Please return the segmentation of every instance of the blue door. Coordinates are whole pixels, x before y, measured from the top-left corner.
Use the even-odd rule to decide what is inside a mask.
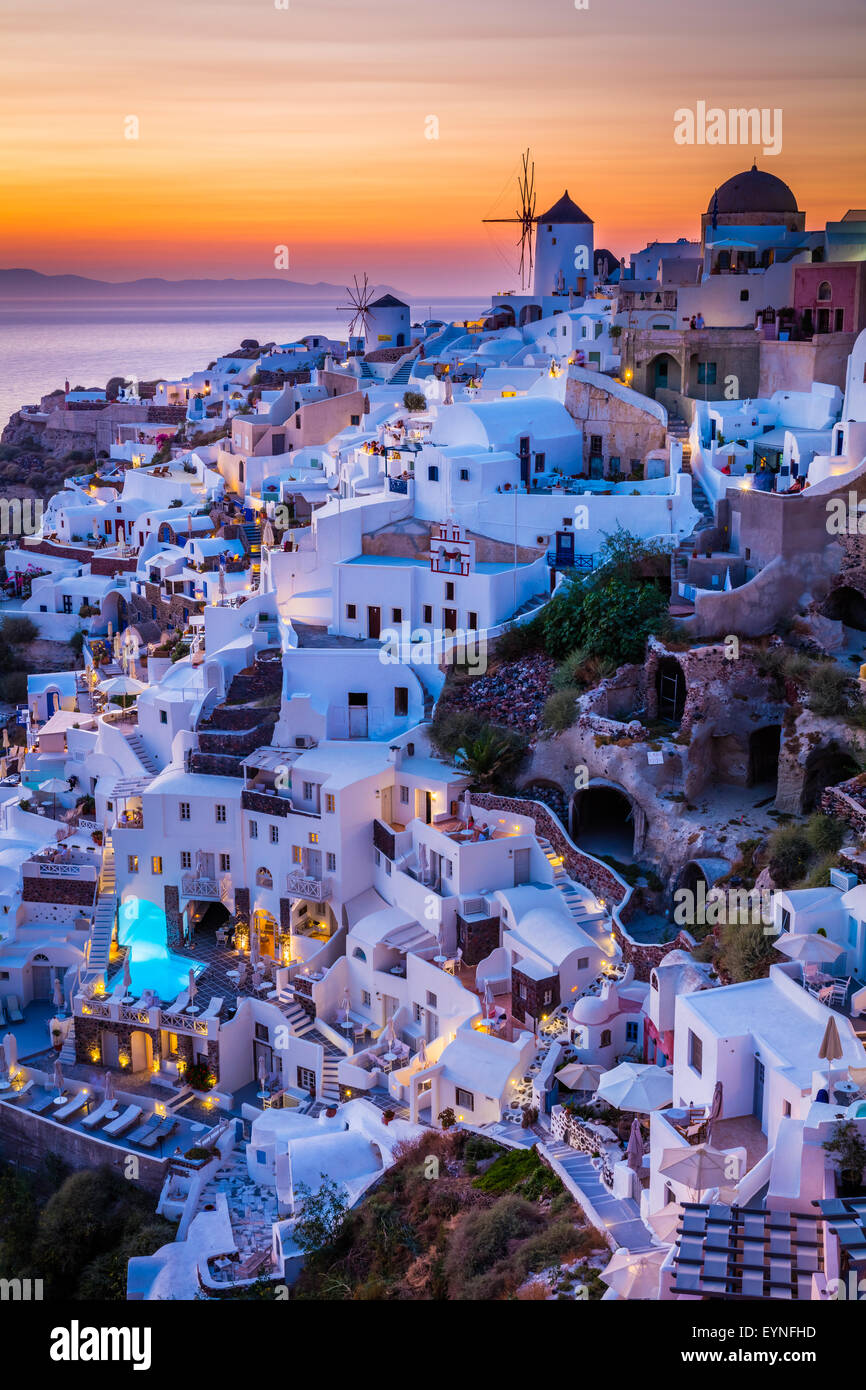
[[[60,696],[58,692],[51,690],[47,692],[46,700],[47,710],[47,717],[50,719],[53,714],[60,708]]]
[[[761,1122],[763,1117],[765,1070],[764,1064],[756,1057],[754,1069],[753,1104],[753,1113]]]

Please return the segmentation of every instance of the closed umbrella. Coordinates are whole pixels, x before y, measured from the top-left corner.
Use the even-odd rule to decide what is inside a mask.
[[[418,849],[418,860],[420,881],[425,884],[428,872],[428,859],[426,845],[421,843]]]
[[[471,795],[468,786],[464,792],[462,807],[462,819],[468,824],[472,814],[471,807]]]
[[[644,1143],[640,1120],[636,1117],[632,1120],[626,1154],[626,1160],[627,1166],[640,1175],[643,1169]]]
[[[250,948],[250,960],[253,967],[257,966],[260,960],[259,939],[258,932],[254,931],[251,937]]]
[[[483,1000],[487,1017],[491,1017],[495,1010],[495,998],[490,978],[488,977],[484,982]]]
[[[579,1063],[570,1063],[555,1073],[556,1079],[560,1080],[569,1090],[596,1092],[602,1075],[601,1066]]]
[[[123,966],[123,972],[122,977],[124,988],[124,998],[130,994],[131,986],[131,950],[128,950],[124,959]]]
[[[427,1069],[431,1065],[426,1045],[426,1042],[422,1037],[420,1046],[414,1060],[416,1069],[418,1071]]]
[[[818,1054],[819,1058],[827,1060],[828,1064],[828,1077],[827,1088],[829,1097],[831,1087],[832,1065],[833,1061],[843,1058],[843,1051],[836,1021],[834,1014],[830,1013]]]
[[[598,1275],[621,1299],[646,1300],[657,1300],[659,1295],[659,1274],[661,1265],[668,1256],[668,1249],[656,1249],[633,1252],[624,1246],[616,1251],[605,1269]]]
[[[776,949],[790,959],[799,961],[805,964],[820,964],[835,961],[843,952],[843,948],[828,939],[815,933],[785,933],[776,941]]]
[[[5,1087],[8,1083],[8,1062],[4,1043],[0,1041],[0,1079],[0,1083]]]
[[[273,526],[270,518],[267,518],[262,529],[261,542],[262,546],[269,548],[275,544],[275,536]]]
[[[197,988],[194,969],[190,968],[188,975],[188,983],[189,1003],[187,1011],[191,1012],[195,1012],[194,1004],[194,1000],[197,993]]]
[[[259,1098],[266,1098],[268,1094],[266,1088],[265,1083],[267,1072],[267,1064],[264,1055],[260,1054],[258,1061],[258,1076],[260,1085],[260,1089],[258,1093]]]
[[[17,1045],[17,1040],[14,1034],[10,1032],[5,1035],[3,1041],[10,1071],[14,1070],[18,1058]]]
[[[695,1194],[733,1181],[737,1175],[731,1172],[732,1156],[703,1143],[685,1149],[679,1148],[664,1151],[659,1164],[659,1172],[672,1180],[687,1185]]]
[[[54,1070],[54,1074],[53,1078],[55,1087],[59,1095],[64,1095],[64,1079],[60,1060],[55,1062]]]
[[[64,997],[62,985],[59,979],[55,977],[53,988],[53,1001],[55,1006],[58,1010],[62,1010],[64,1006]]]
[[[113,1078],[110,1071],[106,1071],[104,1075],[104,1079],[103,1088],[105,1101],[114,1100],[115,1096]]]
[[[669,1072],[653,1065],[624,1062],[602,1075],[596,1097],[619,1109],[643,1112],[659,1109],[671,1103],[673,1091],[673,1079]]]
[[[723,1101],[723,1083],[718,1079],[714,1086],[712,1101],[708,1115],[707,1128],[707,1142],[710,1141],[712,1130],[715,1123],[721,1116]]]

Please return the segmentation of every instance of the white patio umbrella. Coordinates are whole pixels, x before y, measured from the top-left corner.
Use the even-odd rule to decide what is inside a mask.
[[[64,1005],[64,998],[62,985],[59,979],[55,977],[53,988],[53,1003],[58,1010],[63,1009]]]
[[[829,963],[837,959],[844,949],[828,939],[815,933],[784,933],[777,939],[776,949],[790,959],[799,961],[805,964]]]
[[[60,1095],[64,1095],[64,1079],[60,1060],[55,1062],[54,1070],[54,1074],[53,1078],[55,1087]]]
[[[131,951],[128,950],[124,959],[122,977],[124,988],[124,996],[129,995],[131,988]]]
[[[8,1062],[4,1043],[0,1041],[0,1078],[2,1078],[2,1084],[6,1085],[8,1069]]]
[[[396,1032],[394,1022],[394,1017],[392,1014],[388,1020],[384,1035],[385,1040],[389,1045],[389,1051],[397,1041]]]
[[[110,1071],[106,1071],[104,1075],[103,1087],[104,1095],[104,1101],[113,1100],[115,1097],[113,1077]]]
[[[244,984],[246,979],[246,965],[244,961],[240,960],[237,967],[238,979],[238,989],[240,990]]]
[[[841,1059],[844,1054],[837,1026],[835,1015],[830,1012],[818,1054],[819,1058],[827,1060],[828,1064],[828,1080],[827,1085],[828,1097],[831,1089],[832,1065],[833,1061]]]
[[[11,1071],[17,1063],[18,1054],[17,1047],[17,1040],[14,1034],[10,1032],[5,1035],[3,1041],[8,1065]]]
[[[679,1148],[663,1151],[658,1171],[674,1181],[684,1184],[697,1193],[734,1181],[737,1174],[730,1171],[731,1156],[704,1143],[685,1148]]]
[[[349,1023],[349,1017],[351,1002],[348,990],[347,989],[344,993],[340,1002],[340,1009],[343,1013],[345,1018],[345,1022]]]
[[[627,1247],[621,1247],[615,1252],[607,1266],[598,1276],[622,1299],[643,1300],[658,1300],[660,1267],[668,1255],[668,1250],[657,1248],[632,1253]]]
[[[250,944],[250,961],[254,968],[259,964],[260,959],[259,938],[258,931],[255,929],[251,935]]]
[[[139,694],[147,688],[146,684],[127,675],[112,677],[98,684],[98,688],[109,696],[126,696]]]
[[[651,1216],[646,1218],[648,1223],[655,1234],[661,1241],[667,1244],[673,1244],[676,1239],[678,1225],[683,1213],[683,1209],[680,1204],[674,1202],[667,1205]]]
[[[468,823],[472,813],[471,810],[471,796],[468,786],[464,792],[462,804],[462,819]]]
[[[262,529],[261,540],[261,546],[268,548],[272,547],[275,543],[275,535],[271,519],[267,518]]]
[[[653,1065],[624,1062],[604,1074],[598,1086],[597,1098],[619,1109],[643,1112],[659,1109],[672,1103],[673,1081],[671,1074],[663,1069]]]
[[[194,1012],[194,1002],[197,992],[195,973],[191,967],[188,973],[188,985],[189,1003],[186,1011]]]
[[[258,1076],[260,1087],[258,1094],[260,1098],[266,1098],[267,1094],[265,1083],[267,1072],[267,1064],[264,1055],[260,1054],[258,1061]]]
[[[418,850],[418,860],[420,880],[423,884],[426,880],[428,872],[428,858],[426,844],[420,843]]]
[[[422,1037],[419,1049],[414,1059],[415,1069],[419,1071],[427,1069],[431,1065],[425,1041]]]
[[[567,1088],[576,1091],[597,1091],[603,1070],[600,1066],[581,1063],[569,1063],[555,1073],[556,1079],[560,1080]]]
[[[69,788],[68,779],[54,778],[50,778],[39,784],[39,790],[52,795],[52,818],[56,810],[56,801],[57,795],[68,792]]]

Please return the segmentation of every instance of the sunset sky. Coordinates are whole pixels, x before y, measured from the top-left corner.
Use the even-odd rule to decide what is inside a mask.
[[[530,145],[535,159],[538,212],[568,190],[596,222],[595,243],[626,255],[654,238],[695,237],[714,186],[756,160],[791,184],[811,229],[866,203],[863,0],[728,0],[724,7],[701,0],[590,0],[586,11],[567,0],[291,0],[284,9],[270,0],[17,0],[4,0],[3,181],[6,193],[0,264],[119,280],[139,276],[257,276],[274,274],[274,245],[290,246],[290,280],[342,280],[357,270],[417,293],[486,291],[516,286],[516,263],[507,230],[483,228],[481,218],[512,213],[520,151]],[[782,107],[784,142],[780,156],[768,159],[750,147],[680,147],[673,142],[673,111],[700,101],[723,107]],[[123,138],[126,117],[138,117],[140,139]],[[424,138],[427,117],[438,117],[439,140]]]

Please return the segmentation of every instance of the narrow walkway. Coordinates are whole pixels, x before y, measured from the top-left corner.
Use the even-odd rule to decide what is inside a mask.
[[[571,878],[550,841],[538,833],[537,841],[553,870],[554,884],[561,894],[566,910],[575,923],[600,944],[604,943],[606,955],[609,951],[610,919],[605,909],[596,905],[593,895],[585,888]]]
[[[612,1245],[627,1248],[631,1251],[652,1248],[653,1244],[650,1233],[640,1218],[639,1207],[633,1199],[614,1198],[605,1186],[591,1157],[560,1140],[552,1139],[539,1145],[539,1151],[547,1157],[569,1191],[591,1219],[593,1211],[602,1223]]]

